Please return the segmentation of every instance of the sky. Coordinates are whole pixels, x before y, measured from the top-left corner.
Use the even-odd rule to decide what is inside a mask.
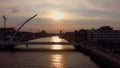
[[[58,32],[61,30],[65,31],[64,32],[68,31],[72,31],[81,29],[85,29],[98,28],[101,26],[110,26],[117,30],[120,29],[120,0],[0,0],[0,27],[3,27],[3,19],[2,17],[4,14],[7,18],[7,27],[13,27],[18,28],[18,26],[24,22],[26,20],[32,16],[36,14],[38,14],[38,16],[33,19],[24,26],[21,30],[30,31],[38,31],[45,30],[49,32]],[[53,13],[56,13],[54,12],[58,12],[63,15],[61,19],[57,20],[54,19],[54,17],[52,17]]]

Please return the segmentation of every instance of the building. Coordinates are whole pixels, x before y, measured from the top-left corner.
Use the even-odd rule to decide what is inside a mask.
[[[114,29],[109,26],[104,26],[102,27],[101,27],[96,30],[90,30],[88,33],[88,40],[97,41],[102,40],[115,41],[120,41],[120,30],[112,30]]]

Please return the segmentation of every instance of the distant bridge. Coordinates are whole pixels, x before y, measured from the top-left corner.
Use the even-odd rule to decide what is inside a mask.
[[[57,44],[66,45],[80,45],[76,43],[71,42],[73,43],[67,42],[0,42],[0,46],[4,46],[15,45],[15,46],[18,45],[53,45]]]

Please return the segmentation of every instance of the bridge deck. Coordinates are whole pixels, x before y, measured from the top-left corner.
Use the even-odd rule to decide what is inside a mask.
[[[55,44],[68,45],[79,45],[75,43],[63,42],[0,42],[0,46],[3,45],[50,45]]]

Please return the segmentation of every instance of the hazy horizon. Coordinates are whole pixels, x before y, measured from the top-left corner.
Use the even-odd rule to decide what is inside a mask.
[[[65,31],[63,32],[77,30],[81,29],[85,29],[98,28],[102,26],[110,26],[117,30],[120,29],[120,4],[119,6],[120,0],[111,0],[107,1],[101,0],[42,0],[19,0],[21,1],[15,0],[0,0],[0,27],[3,27],[3,21],[2,17],[4,14],[7,18],[7,27],[14,27],[18,25],[19,24],[21,24],[30,17],[34,15],[34,14],[38,14],[38,16],[36,17],[31,21],[24,26],[21,30],[33,31],[40,31],[45,29],[46,31],[51,32],[58,32],[61,30]]]

